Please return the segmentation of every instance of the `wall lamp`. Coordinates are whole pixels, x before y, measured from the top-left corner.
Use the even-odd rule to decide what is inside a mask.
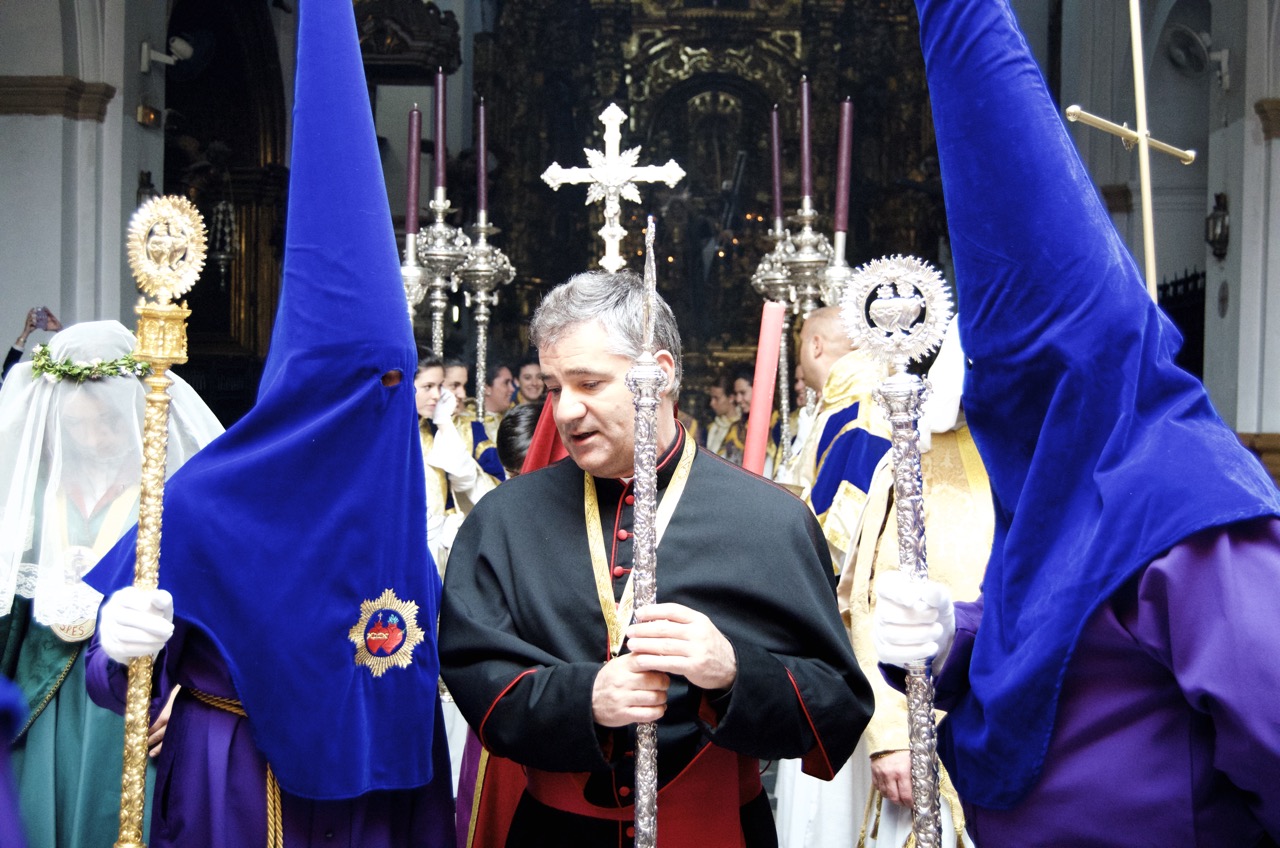
[[[1230,219],[1228,209],[1227,194],[1217,192],[1214,196],[1214,208],[1205,220],[1205,240],[1209,245],[1215,258],[1222,261],[1227,255],[1230,237]]]

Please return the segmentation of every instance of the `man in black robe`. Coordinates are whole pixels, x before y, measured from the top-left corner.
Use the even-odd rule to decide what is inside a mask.
[[[787,491],[695,447],[673,415],[680,377],[680,341],[670,309],[658,299],[654,338],[668,388],[658,407],[658,602],[631,614],[634,426],[633,398],[623,379],[641,350],[644,290],[638,275],[580,274],[547,296],[531,325],[555,423],[570,458],[506,482],[478,504],[456,538],[445,588],[440,627],[440,653],[446,684],[487,750],[525,766],[528,782],[511,824],[507,845],[627,845],[633,836],[634,724],[658,723],[658,835],[666,845],[756,846],[777,844],[771,811],[759,779],[759,760],[802,756],[812,774],[828,778],[849,757],[870,715],[873,701],[839,619],[827,546],[811,512]]]

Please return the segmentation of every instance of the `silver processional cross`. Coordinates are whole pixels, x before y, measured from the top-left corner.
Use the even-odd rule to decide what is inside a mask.
[[[626,265],[620,251],[620,243],[627,233],[621,224],[621,199],[641,202],[636,182],[664,182],[673,188],[686,174],[673,159],[660,166],[638,166],[640,146],[621,151],[621,126],[628,114],[612,102],[598,118],[605,125],[604,152],[584,148],[589,167],[565,168],[553,162],[542,175],[542,179],[555,190],[565,183],[588,184],[587,204],[604,201],[605,224],[599,232],[605,243],[605,254],[600,261],[601,266],[611,272],[616,272]]]

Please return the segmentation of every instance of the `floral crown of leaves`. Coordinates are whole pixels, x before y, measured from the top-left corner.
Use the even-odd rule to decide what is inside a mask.
[[[117,359],[107,361],[97,358],[75,361],[68,357],[59,361],[54,359],[47,344],[40,344],[33,347],[32,370],[33,379],[42,374],[46,380],[52,383],[58,383],[65,379],[78,383],[110,377],[128,376],[143,377],[151,371],[151,364],[135,359],[131,352]]]

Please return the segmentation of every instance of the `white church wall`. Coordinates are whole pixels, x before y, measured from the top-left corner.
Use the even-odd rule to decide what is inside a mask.
[[[1276,97],[1279,92],[1272,78],[1280,41],[1280,31],[1275,2],[1249,0],[1234,41],[1226,44],[1233,52],[1233,92],[1224,98],[1223,111],[1229,122],[1222,134],[1225,162],[1224,186],[1233,202],[1231,247],[1221,270],[1240,302],[1237,337],[1223,336],[1223,358],[1230,358],[1238,394],[1236,408],[1237,428],[1244,432],[1280,432],[1280,395],[1275,384],[1280,373],[1280,304],[1280,258],[1271,247],[1280,235],[1280,222],[1275,221],[1275,210],[1280,209],[1280,162],[1276,140],[1267,140],[1260,120],[1253,107],[1260,100]],[[1244,79],[1237,90],[1234,77],[1242,72]],[[1235,60],[1235,49],[1245,50],[1240,62]]]
[[[1239,248],[1239,240],[1253,240],[1244,234],[1249,228],[1248,215],[1232,215],[1232,239],[1237,242],[1224,260],[1216,260],[1209,253],[1206,264],[1206,307],[1204,361],[1204,382],[1218,411],[1228,423],[1239,430],[1253,431],[1250,421],[1257,416],[1240,408],[1239,364],[1242,350],[1257,343],[1246,343],[1241,334],[1245,331],[1242,321],[1249,307],[1240,283],[1242,271],[1255,263],[1242,261],[1244,251]],[[1232,166],[1232,161],[1238,158],[1243,138],[1243,122],[1235,121],[1227,126],[1214,129],[1210,134],[1208,183],[1211,190],[1222,191],[1246,205],[1257,201],[1247,197],[1239,164]]]
[[[9,0],[0,4],[0,75],[13,76],[38,75],[58,75],[64,73],[63,43],[60,35],[62,31],[62,4],[38,0]]]
[[[1214,2],[1213,49],[1229,49],[1231,58],[1231,87],[1227,92],[1212,86],[1209,154],[1208,195],[1226,192],[1231,212],[1231,241],[1224,260],[1213,259],[1206,246],[1207,292],[1205,355],[1205,383],[1221,415],[1240,432],[1264,432],[1265,345],[1267,336],[1268,208],[1274,208],[1268,196],[1279,172],[1272,172],[1267,146],[1252,104],[1267,96],[1270,30],[1268,0],[1248,0],[1247,4]],[[1205,213],[1211,208],[1207,197]]]
[[[1144,40],[1150,130],[1152,137],[1180,148],[1196,150],[1197,158],[1190,166],[1158,151],[1151,152],[1151,170],[1158,276],[1162,279],[1176,278],[1186,270],[1205,268],[1203,233],[1208,177],[1207,153],[1210,121],[1210,87],[1216,84],[1212,72],[1191,75],[1178,69],[1170,59],[1168,48],[1171,25],[1185,26],[1196,32],[1208,32],[1210,28],[1210,10],[1207,0],[1182,0],[1166,9],[1160,9],[1150,23],[1150,45]],[[1139,190],[1135,160],[1132,178],[1134,193]]]
[[[85,0],[51,3],[40,0],[14,0],[0,5],[0,73],[12,77],[67,77],[85,83],[105,83],[114,89],[102,120],[46,115],[0,115],[0,193],[8,208],[17,212],[0,232],[0,301],[6,305],[4,320],[16,326],[27,307],[47,304],[65,323],[119,317],[132,327],[134,291],[125,266],[123,245],[128,217],[134,207],[138,170],[161,170],[162,139],[157,130],[143,130],[133,118],[137,104],[148,98],[151,105],[162,107],[163,87],[151,95],[138,77],[141,38],[164,44],[164,2],[122,4]]]
[[[1280,139],[1262,139],[1261,121],[1256,119],[1248,124],[1249,148],[1258,151],[1258,158],[1263,160],[1267,176],[1266,187],[1267,193],[1259,208],[1262,225],[1256,252],[1263,254],[1259,272],[1262,324],[1257,335],[1262,348],[1259,373],[1253,384],[1258,386],[1260,398],[1258,432],[1280,433],[1280,248],[1272,249],[1273,245],[1280,246]],[[1251,11],[1251,24],[1254,17],[1259,23],[1258,39],[1262,42],[1251,59],[1249,73],[1266,82],[1259,94],[1269,98],[1280,97],[1280,2],[1255,0],[1259,8]]]
[[[65,309],[61,291],[62,270],[61,231],[63,217],[61,118],[49,116],[2,116],[0,120],[0,178],[3,182],[4,204],[10,211],[6,225],[0,228],[0,301],[5,305],[0,320],[0,342],[7,346],[20,328],[23,314],[32,306],[47,305],[63,321],[73,318]]]
[[[117,316],[128,327],[136,326],[135,305],[139,295],[128,267],[124,244],[129,221],[136,208],[139,171],[150,171],[155,185],[163,184],[164,146],[163,126],[145,127],[136,121],[137,107],[143,103],[163,111],[165,104],[164,78],[167,66],[153,63],[149,74],[140,73],[139,52],[144,38],[157,49],[167,50],[167,3],[162,0],[148,0],[143,3],[125,3],[123,11],[113,3],[104,4],[113,12],[106,24],[108,30],[105,72],[117,80],[116,112],[108,114],[110,143],[118,146],[119,173],[104,173],[103,198],[104,214],[100,226],[104,292],[119,292],[114,299]],[[109,296],[104,294],[102,306],[106,318]]]

